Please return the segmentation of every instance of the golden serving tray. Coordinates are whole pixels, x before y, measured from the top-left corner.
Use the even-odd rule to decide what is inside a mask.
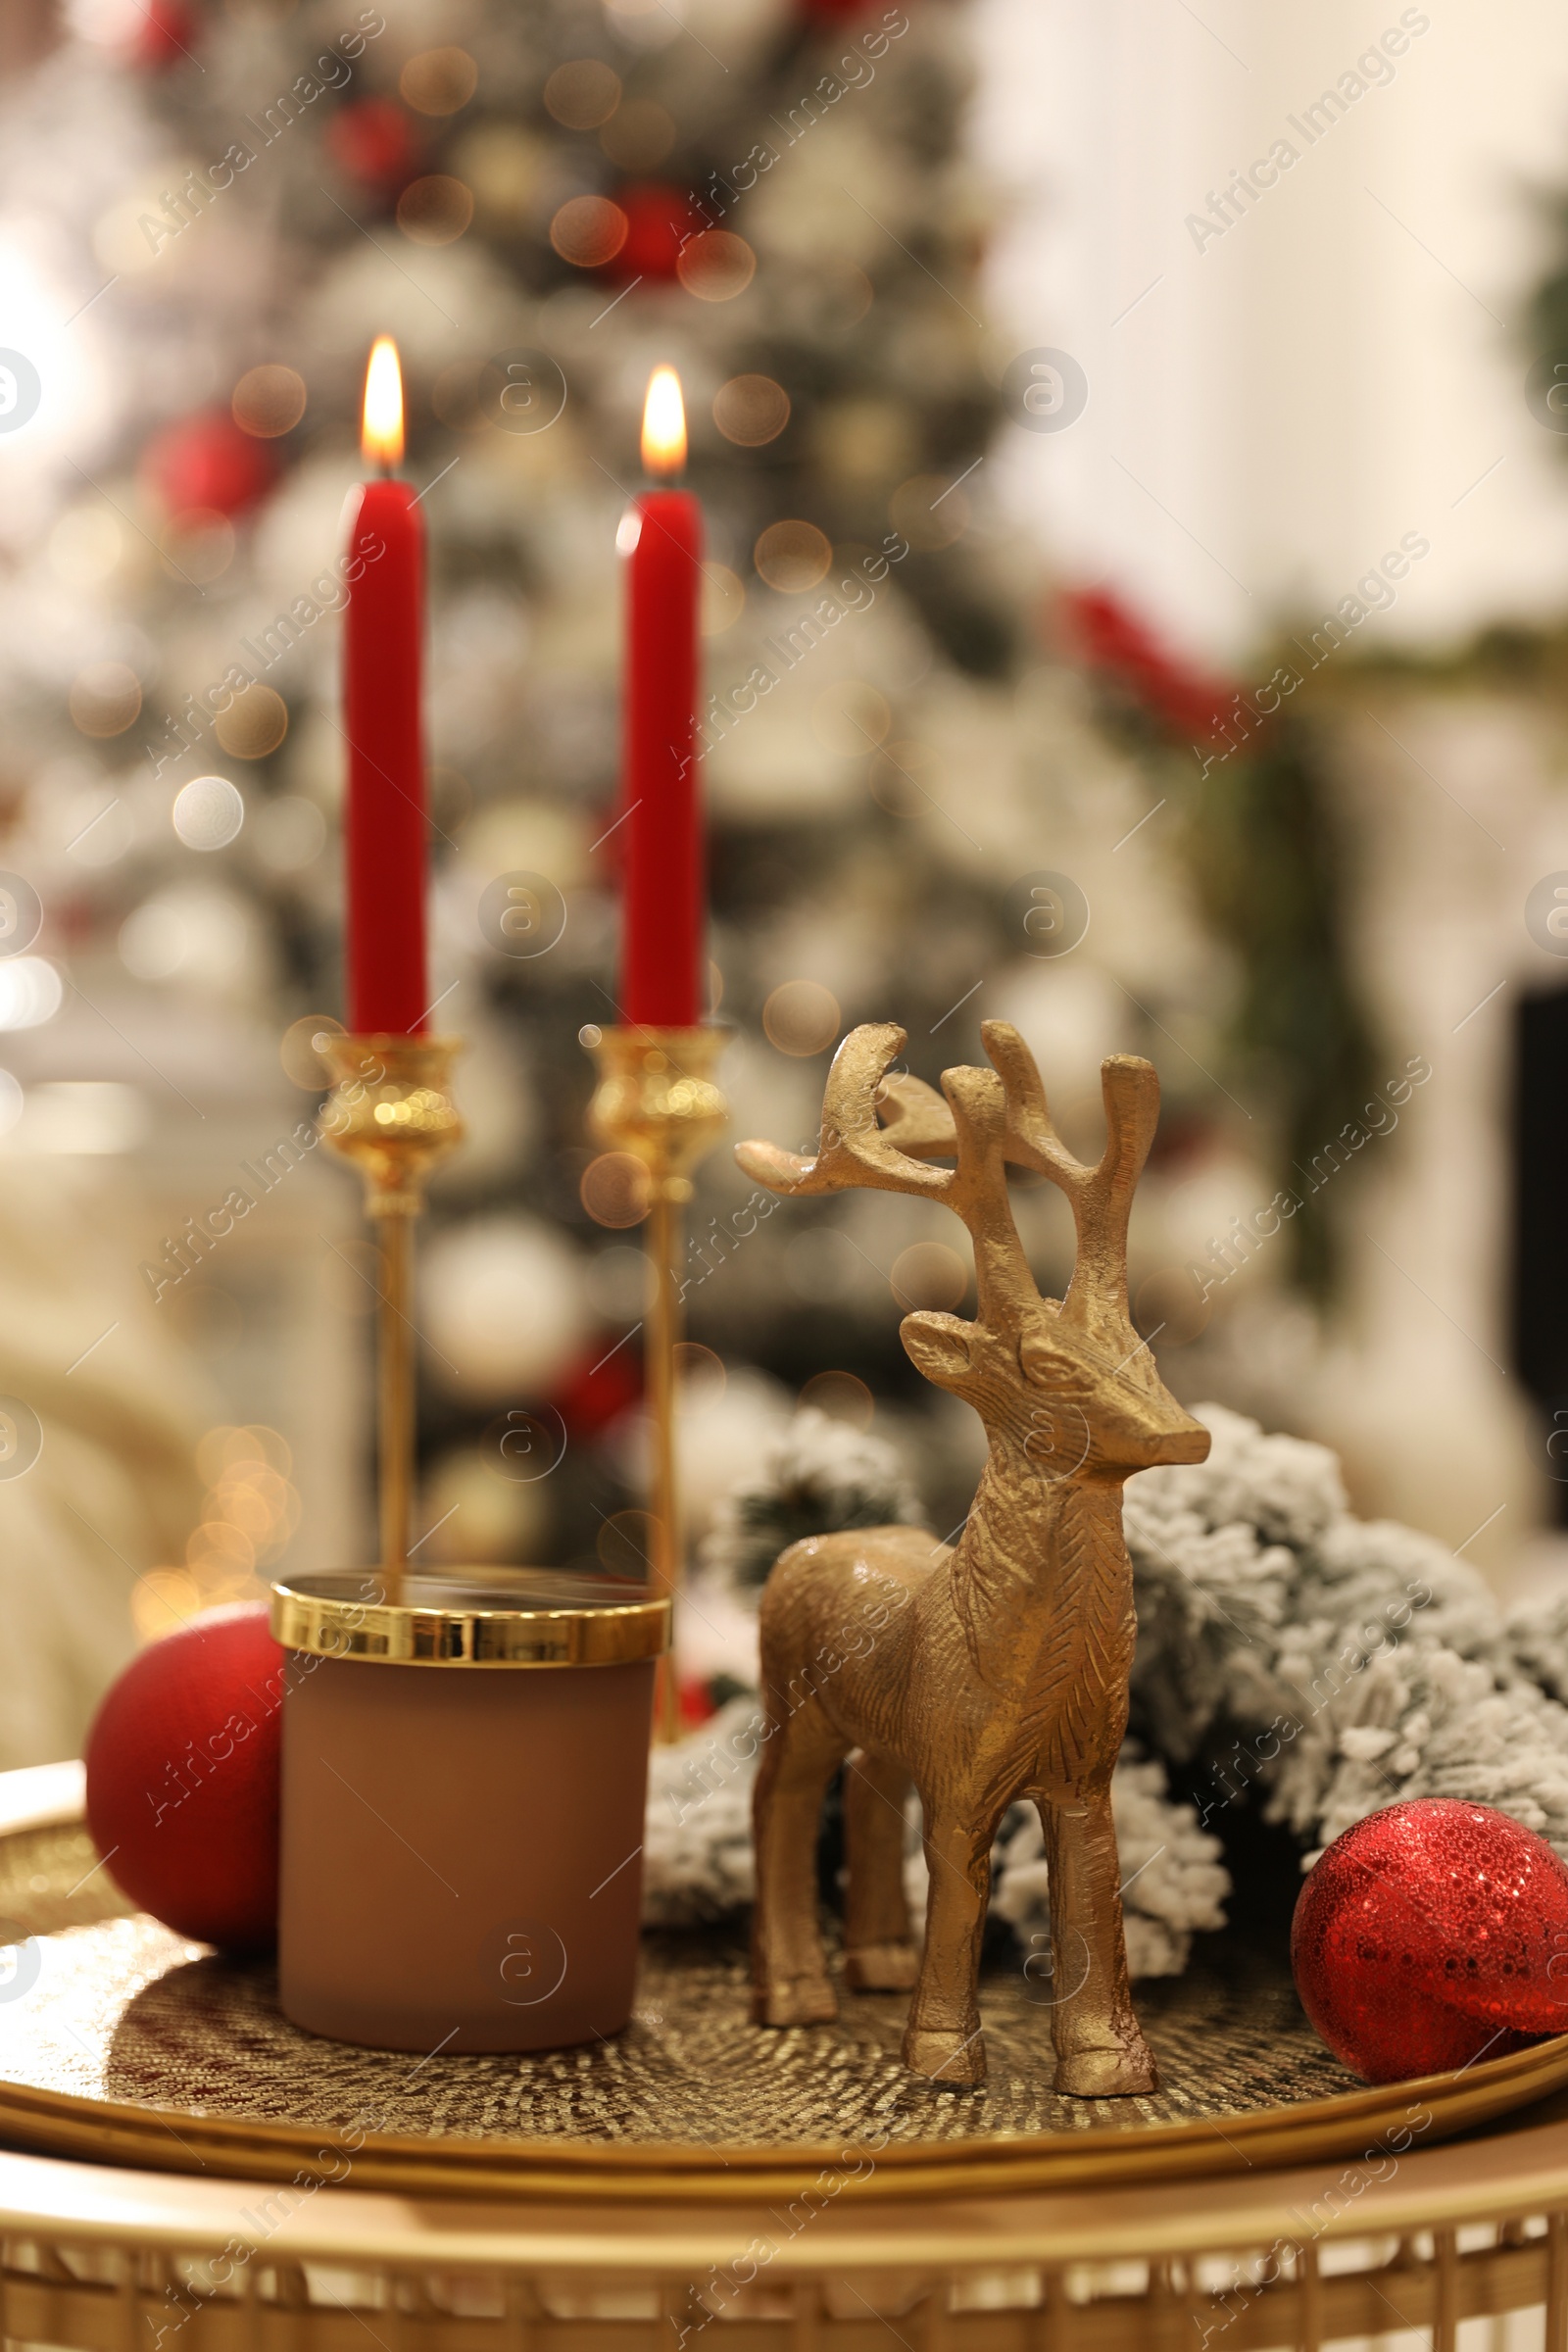
[[[645,1936],[639,2006],[628,2032],[602,2046],[526,2056],[407,2056],[367,2051],[312,2036],[281,2018],[270,1966],[231,1962],[125,1910],[95,1860],[69,1767],[6,1778],[37,1786],[0,1814],[0,1925],[29,1934],[0,1990],[0,2138],[26,2149],[198,2175],[321,2181],[411,2193],[692,2201],[948,2195],[1165,2180],[1366,2155],[1385,2145],[1423,2147],[1568,2085],[1568,2034],[1450,2075],[1372,2090],[1355,2083],[1306,2026],[1286,1969],[1224,1937],[1200,1938],[1187,1975],[1138,1987],[1139,2012],[1160,2067],[1161,2090],[1147,2098],[1083,2102],[1054,2095],[1049,2015],[1018,1967],[989,1972],[981,1984],[991,2078],[977,2090],[944,2090],[909,2076],[898,2060],[905,1997],[848,1994],[837,2026],[775,2032],[747,2023],[745,1948],[739,1936],[719,1931]]]

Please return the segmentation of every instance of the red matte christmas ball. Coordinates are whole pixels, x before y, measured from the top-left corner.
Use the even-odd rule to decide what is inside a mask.
[[[684,243],[708,225],[688,194],[663,182],[645,182],[623,186],[615,198],[628,222],[627,235],[612,261],[616,273],[628,278],[674,279]]]
[[[199,28],[185,0],[148,0],[148,5],[137,9],[127,43],[131,62],[145,70],[156,71],[176,66],[182,61],[195,62],[192,53],[200,38]]]
[[[232,518],[254,505],[271,485],[277,471],[276,459],[267,443],[242,430],[226,410],[191,415],[162,430],[148,445],[141,460],[144,474],[171,515],[203,508]]]
[[[1291,1936],[1297,1989],[1312,2024],[1335,2054],[1365,2081],[1378,2083],[1461,2068],[1483,2055],[1498,2057],[1541,2036],[1568,2031],[1568,1871],[1544,1839],[1492,1806],[1452,1799],[1415,1799],[1395,1804],[1363,1819],[1325,1849],[1298,1899]]]
[[[418,170],[422,140],[411,115],[392,101],[372,94],[340,107],[327,124],[325,142],[333,161],[360,182],[384,193],[401,188]]]
[[[267,1947],[275,1937],[278,1879],[279,1738],[284,1652],[270,1636],[266,1604],[242,1604],[212,1611],[141,1652],[112,1687],[99,1708],[86,1744],[86,1808],[89,1831],[115,1881],[131,1899],[181,1935],[235,1950]]]
[[[608,1357],[596,1346],[567,1367],[554,1385],[549,1400],[560,1414],[570,1437],[595,1435],[640,1399],[642,1390],[641,1367],[629,1349]]]

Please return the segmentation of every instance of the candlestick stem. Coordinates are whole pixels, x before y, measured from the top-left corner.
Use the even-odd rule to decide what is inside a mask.
[[[692,1197],[691,1171],[727,1123],[727,1106],[710,1073],[728,1037],[714,1024],[682,1029],[619,1025],[583,1030],[582,1041],[597,1062],[600,1080],[589,1112],[590,1127],[599,1140],[641,1160],[648,1173],[649,1204],[644,1243],[654,1273],[647,1320],[645,1378],[652,1446],[650,1495],[654,1525],[651,1566],[656,1587],[677,1600],[684,1571],[684,1536],[678,1478],[676,1366],[681,1325],[680,1248],[683,1206]],[[679,1737],[679,1697],[674,1642],[661,1662],[655,1737],[667,1743]]]
[[[414,1368],[412,1357],[413,1215],[384,1215],[379,1221],[381,1283],[378,1315],[378,1478],[380,1556],[390,1605],[401,1605],[403,1579],[407,1569],[415,1446]]]
[[[414,1222],[422,1209],[425,1181],[433,1162],[460,1141],[465,1130],[445,1085],[458,1041],[417,1036],[337,1034],[324,1039],[318,1049],[337,1082],[320,1117],[320,1130],[327,1143],[359,1165],[365,1184],[366,1209],[379,1240],[378,1376],[378,1486],[380,1565],[390,1603],[400,1602],[407,1569],[416,1439],[413,1300]]]
[[[646,1379],[653,1439],[653,1565],[656,1583],[677,1603],[683,1583],[684,1549],[676,1454],[677,1356],[682,1321],[677,1273],[682,1223],[680,1204],[662,1188],[651,1201],[647,1230],[647,1251],[653,1262],[654,1284],[649,1317]],[[672,1647],[660,1658],[656,1718],[659,1739],[667,1743],[679,1737],[678,1684]]]

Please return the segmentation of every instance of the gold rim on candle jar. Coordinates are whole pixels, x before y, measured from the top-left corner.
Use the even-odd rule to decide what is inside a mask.
[[[371,1663],[499,1669],[538,1669],[623,1664],[662,1656],[670,1643],[670,1599],[630,1581],[545,1570],[463,1568],[436,1576],[404,1575],[399,1602],[386,1600],[387,1581],[379,1570],[310,1576],[272,1586],[271,1634],[285,1648],[315,1656]]]

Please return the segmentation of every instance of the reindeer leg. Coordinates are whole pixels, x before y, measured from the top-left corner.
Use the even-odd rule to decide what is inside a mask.
[[[1157,2088],[1156,2069],[1134,2013],[1126,1969],[1117,1850],[1108,1789],[1057,1800],[1037,1796],[1047,1845],[1056,2002],[1051,2014],[1056,2059],[1054,2089],[1066,2095],[1093,2097],[1143,2094]]]
[[[954,2087],[974,2085],[985,2080],[986,2062],[977,2002],[978,1966],[990,1883],[990,1854],[1000,1815],[992,1816],[976,1830],[952,1813],[933,1816],[927,1807],[925,1840],[930,1876],[925,1945],[903,2045],[904,2063],[912,2071]]]
[[[919,1959],[912,1939],[904,1881],[905,1803],[910,1784],[907,1772],[894,1762],[859,1751],[850,1756],[844,1779],[844,1808],[848,1868],[845,1967],[847,1984],[854,1990],[910,1990],[916,1980]]]
[[[838,2008],[827,1971],[820,1930],[815,1858],[821,1807],[827,1785],[848,1744],[813,1699],[773,1726],[755,1784],[753,1807],[757,1885],[753,1921],[753,2023],[783,2028],[833,2021]]]

